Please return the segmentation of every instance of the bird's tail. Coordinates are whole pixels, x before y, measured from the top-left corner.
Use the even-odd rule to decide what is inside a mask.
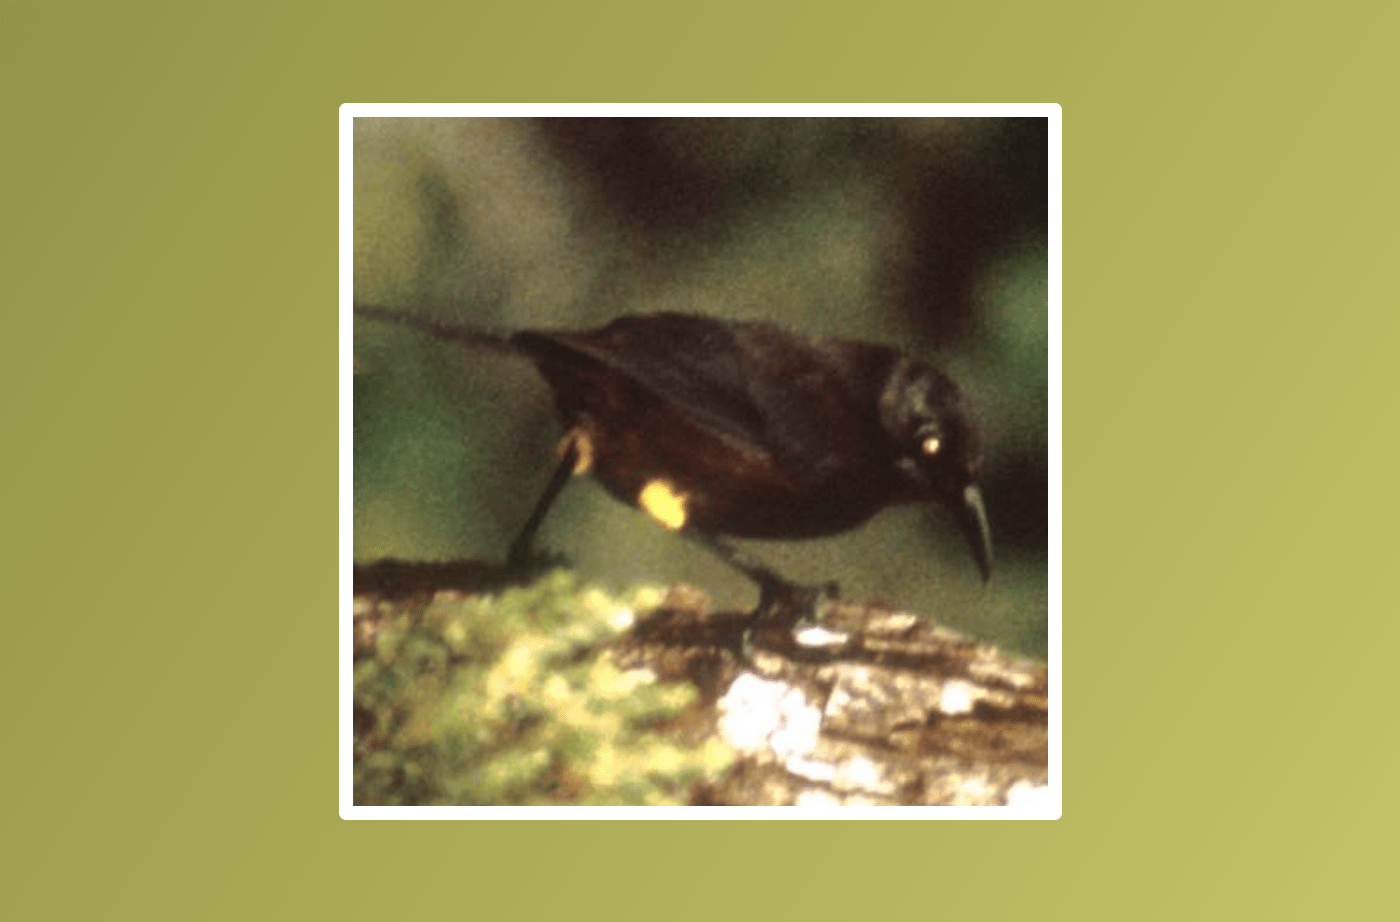
[[[398,324],[420,330],[440,339],[480,348],[486,348],[501,352],[518,353],[521,349],[513,342],[510,334],[492,331],[444,321],[413,313],[372,305],[354,304],[354,313],[360,317]]]

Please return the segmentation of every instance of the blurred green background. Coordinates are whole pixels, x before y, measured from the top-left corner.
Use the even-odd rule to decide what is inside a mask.
[[[756,553],[795,580],[837,580],[846,596],[883,599],[1004,646],[1044,658],[1047,639],[1047,121],[1043,119],[356,119],[354,139],[354,300],[496,327],[596,327],[619,315],[666,310],[779,322],[811,332],[889,342],[941,365],[962,385],[987,435],[983,488],[994,537],[997,572],[985,587],[949,516],[934,507],[891,508],[847,536],[803,542],[745,542]],[[354,334],[354,556],[358,563],[390,556],[409,560],[500,559],[550,475],[559,432],[547,387],[527,361],[451,347],[384,324],[356,320]],[[584,477],[566,489],[540,532],[539,547],[565,554],[582,578],[618,592],[637,582],[694,582],[724,606],[750,607],[757,598],[753,586],[700,549],[613,499]]]

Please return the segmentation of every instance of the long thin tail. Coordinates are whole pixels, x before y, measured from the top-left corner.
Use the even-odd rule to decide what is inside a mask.
[[[372,305],[355,304],[354,311],[356,315],[370,319],[394,323],[420,330],[438,338],[470,346],[488,348],[498,352],[520,353],[519,347],[514,343],[510,334],[485,330],[439,320],[413,313]]]

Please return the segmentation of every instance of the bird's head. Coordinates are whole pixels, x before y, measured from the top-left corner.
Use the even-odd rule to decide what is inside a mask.
[[[990,530],[977,479],[981,463],[981,439],[963,404],[961,393],[952,380],[927,363],[902,357],[894,367],[880,398],[880,418],[883,431],[892,439],[898,476],[910,501],[935,499],[951,509],[970,547],[984,580],[990,579],[992,559]]]

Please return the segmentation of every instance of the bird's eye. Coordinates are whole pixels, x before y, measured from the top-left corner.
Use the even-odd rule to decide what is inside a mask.
[[[918,428],[915,434],[921,455],[925,457],[937,456],[943,447],[943,434],[941,428],[936,421],[928,420]]]

